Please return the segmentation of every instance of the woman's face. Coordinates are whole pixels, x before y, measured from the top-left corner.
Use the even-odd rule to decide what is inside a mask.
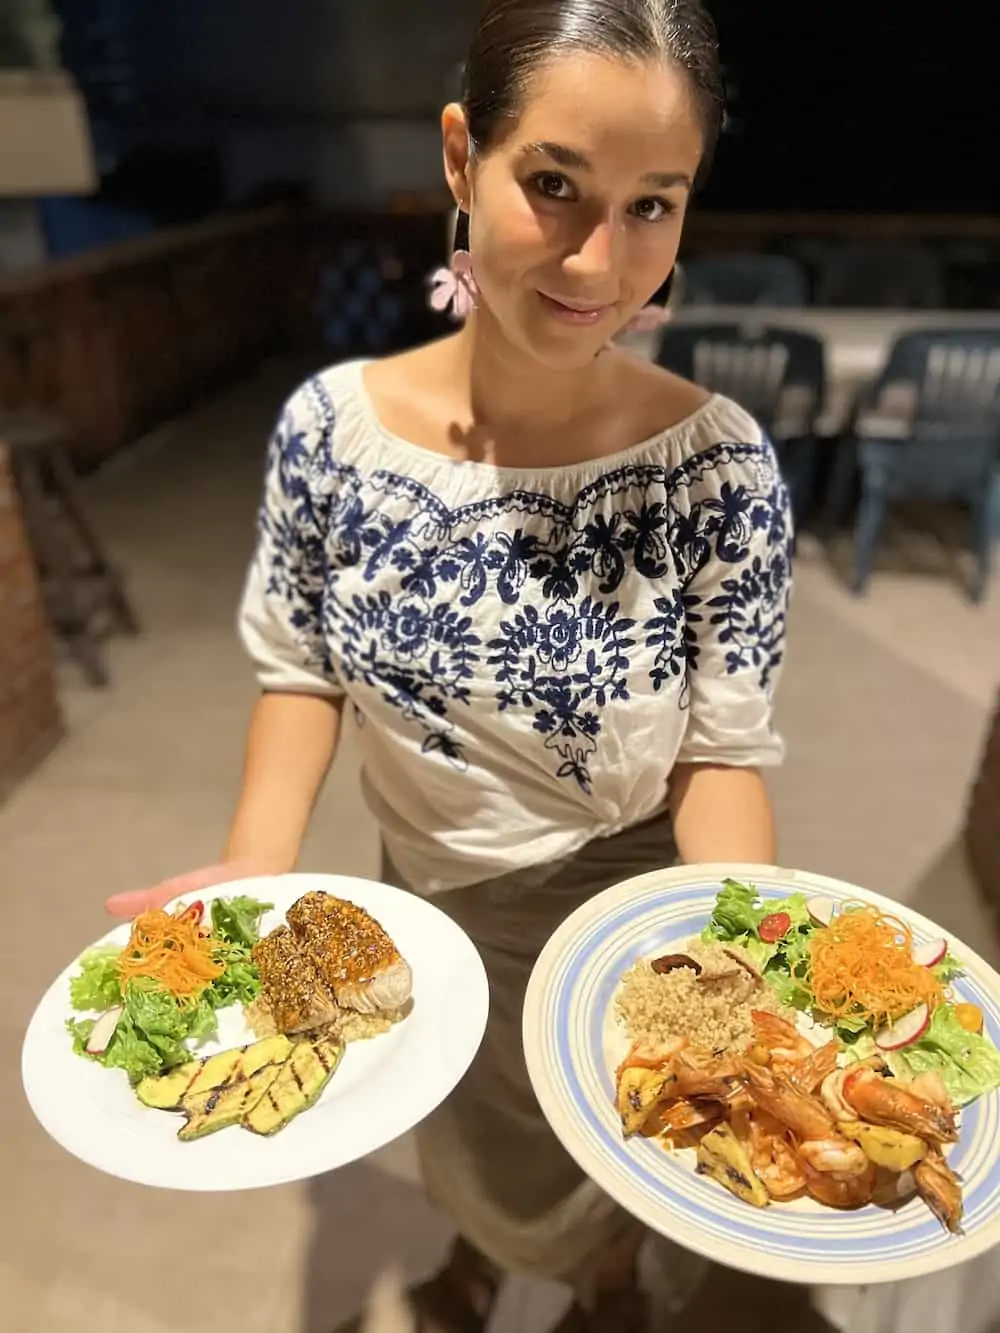
[[[685,74],[664,63],[637,64],[582,54],[562,57],[539,71],[528,90],[519,119],[504,138],[473,161],[463,162],[467,138],[461,113],[445,114],[445,153],[450,182],[471,217],[470,248],[483,311],[510,343],[555,369],[586,364],[658,290],[674,266],[686,207],[702,151],[702,132]]]

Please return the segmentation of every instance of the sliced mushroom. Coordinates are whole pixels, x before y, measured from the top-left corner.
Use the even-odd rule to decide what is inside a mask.
[[[760,982],[764,981],[763,975],[750,961],[735,951],[723,946],[723,952],[730,958],[740,967],[752,976],[756,980]]]
[[[706,985],[732,981],[738,979],[746,981],[746,974],[742,968],[732,968],[725,970],[719,971],[709,974],[704,973],[698,977],[699,982]]]
[[[651,962],[651,969],[658,974],[665,974],[679,968],[687,968],[693,970],[696,976],[702,973],[702,965],[686,954],[679,953],[661,956]]]

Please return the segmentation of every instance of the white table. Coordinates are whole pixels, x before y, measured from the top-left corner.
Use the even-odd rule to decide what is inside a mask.
[[[931,311],[756,307],[717,306],[681,306],[673,315],[672,323],[681,326],[714,323],[738,323],[750,329],[765,326],[791,328],[815,334],[824,341],[826,349],[827,394],[820,424],[820,434],[834,435],[846,428],[857,393],[880,373],[894,339],[902,333],[923,329],[985,329],[1000,332],[1000,311]],[[625,335],[621,343],[652,360],[660,337],[655,333]]]

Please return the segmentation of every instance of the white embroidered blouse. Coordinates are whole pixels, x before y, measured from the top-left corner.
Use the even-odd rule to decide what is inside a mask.
[[[772,449],[751,416],[717,395],[684,421],[618,454],[556,469],[515,470],[447,458],[394,436],[381,427],[362,381],[362,362],[351,362],[313,377],[289,399],[271,440],[257,546],[242,601],[240,631],[264,689],[347,697],[359,723],[366,794],[397,868],[418,891],[434,893],[570,854],[594,838],[609,836],[664,809],[668,774],[679,761],[755,766],[779,763],[783,747],[772,726],[772,695],[782,659],[790,576],[791,515]]]

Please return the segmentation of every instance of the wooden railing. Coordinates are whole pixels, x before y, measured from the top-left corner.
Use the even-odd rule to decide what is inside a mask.
[[[70,428],[74,457],[83,468],[91,466],[161,421],[189,407],[214,385],[250,372],[263,354],[320,343],[316,309],[320,269],[350,241],[375,242],[391,256],[407,299],[407,332],[413,341],[429,335],[421,323],[424,274],[444,257],[445,233],[440,221],[433,217],[327,213],[305,208],[276,207],[217,218],[199,225],[164,230],[18,275],[0,278],[0,408],[41,407],[56,410]]]
[[[187,406],[216,381],[250,368],[258,357],[287,340],[309,281],[301,239],[308,223],[296,212],[278,209],[217,219],[201,225],[168,230],[0,280],[0,406],[10,409],[25,405],[55,409],[71,427],[74,451],[83,465],[98,461],[157,422]]]

